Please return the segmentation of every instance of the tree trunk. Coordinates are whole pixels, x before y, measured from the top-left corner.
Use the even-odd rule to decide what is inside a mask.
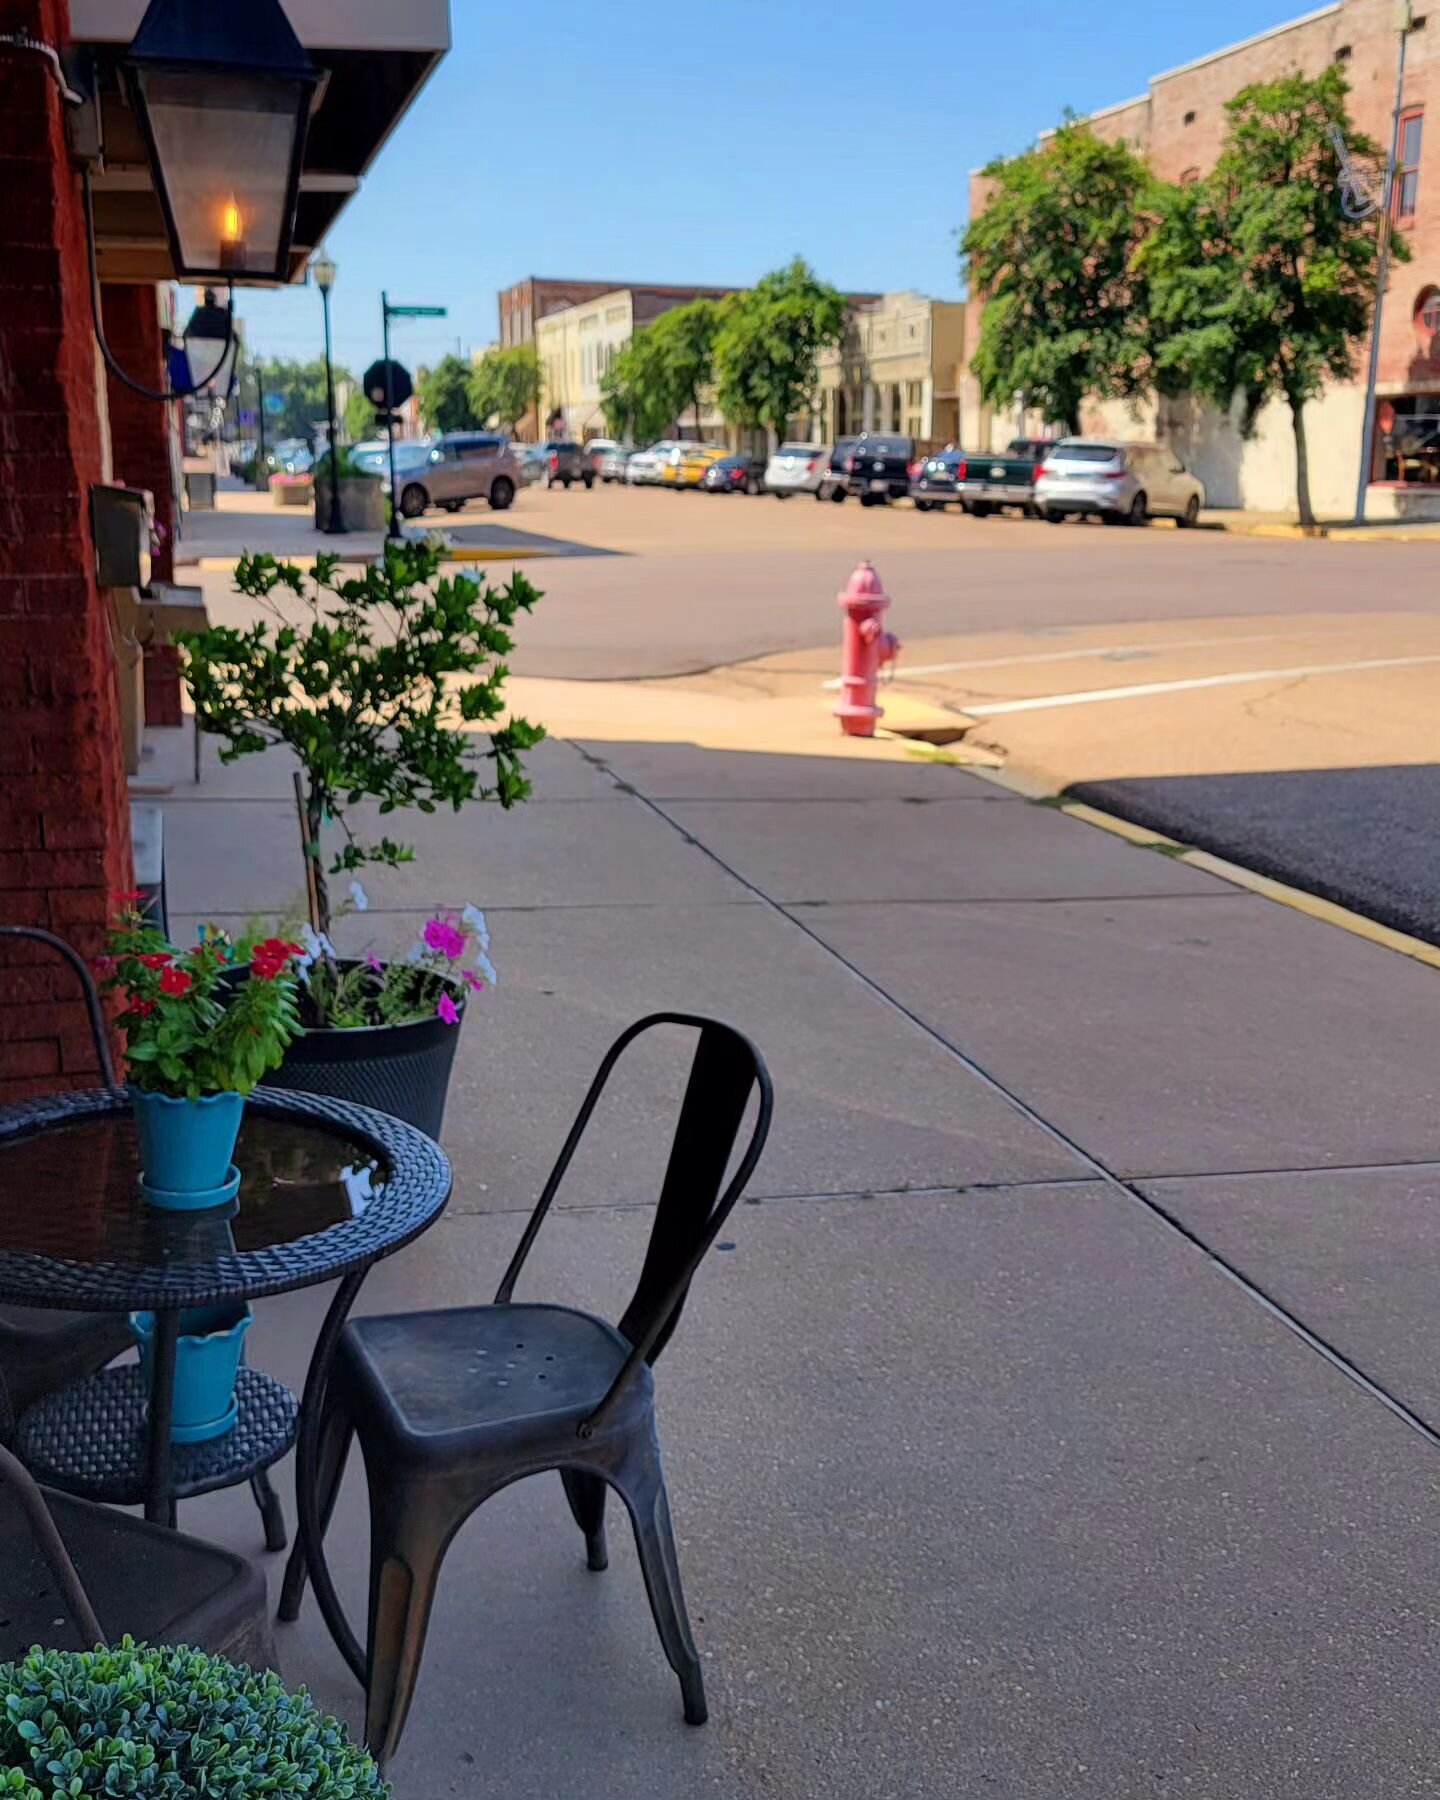
[[[695,418],[696,435],[697,441],[701,441],[703,437],[701,419],[701,405],[700,396],[697,389],[693,397],[693,403]]]
[[[1299,521],[1302,528],[1314,527],[1315,522],[1310,496],[1307,441],[1303,413],[1304,400],[1288,394],[1291,412],[1297,464],[1296,479],[1297,505]]]

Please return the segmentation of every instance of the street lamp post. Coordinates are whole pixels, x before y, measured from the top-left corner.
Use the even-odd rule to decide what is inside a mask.
[[[323,528],[328,535],[341,534],[347,530],[340,505],[339,486],[337,429],[333,374],[330,305],[330,296],[337,274],[336,266],[323,250],[312,263],[311,267],[317,288],[321,292],[324,320],[324,345],[327,407],[327,425],[329,468],[329,498],[327,522]]]

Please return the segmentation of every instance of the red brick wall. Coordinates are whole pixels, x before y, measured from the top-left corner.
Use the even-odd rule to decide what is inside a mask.
[[[43,61],[6,55],[0,127],[0,501],[0,922],[47,926],[90,956],[99,950],[111,891],[130,886],[132,871],[113,653],[94,569],[87,490],[102,474],[102,429],[80,187],[67,161],[60,103]],[[69,974],[11,946],[0,969],[0,1101],[93,1080],[93,1058]],[[69,21],[64,0],[0,0],[0,31],[27,30],[51,45],[64,43]]]
[[[169,407],[143,397],[107,371],[107,399],[114,480],[153,493],[160,545],[152,561],[156,580],[173,581],[173,549],[176,513],[169,448]],[[142,384],[158,392],[167,385],[163,338],[154,284],[103,284],[102,303],[107,342],[118,365]],[[178,727],[183,721],[178,653],[172,645],[154,645],[144,652],[146,726]]]

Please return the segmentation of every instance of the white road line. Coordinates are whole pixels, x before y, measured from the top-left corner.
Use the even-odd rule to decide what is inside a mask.
[[[1075,692],[1011,701],[988,703],[963,702],[965,711],[973,716],[988,717],[1032,711],[1267,681],[1440,663],[1440,654],[1358,661],[1331,665],[1311,665],[1244,672]]]
[[[1160,655],[1173,650],[1208,647],[1223,647],[1233,644],[1284,641],[1297,635],[1290,633],[1247,634],[1139,644],[1100,645],[1088,648],[922,665],[900,664],[899,674],[905,678],[978,669],[986,669],[1090,659],[1100,659],[1120,655]],[[840,678],[829,678],[821,684],[823,691],[838,691],[842,685]],[[1355,627],[1337,628],[1330,633],[1311,631],[1304,635],[1339,635]]]

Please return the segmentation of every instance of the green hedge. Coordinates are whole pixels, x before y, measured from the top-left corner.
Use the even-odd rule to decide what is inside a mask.
[[[140,1796],[148,1800],[381,1800],[390,1793],[368,1753],[352,1744],[340,1723],[319,1711],[304,1692],[291,1696],[273,1673],[256,1673],[195,1649],[139,1646],[127,1637],[118,1647],[85,1652],[34,1649],[23,1661],[0,1666],[0,1795],[6,1800],[60,1800],[75,1796]]]

